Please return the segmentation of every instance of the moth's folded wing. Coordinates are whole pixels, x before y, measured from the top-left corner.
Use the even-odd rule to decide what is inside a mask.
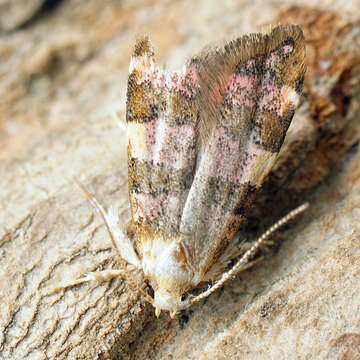
[[[160,233],[170,240],[179,230],[182,211],[192,182],[196,160],[199,115],[198,104],[198,65],[196,60],[191,61],[182,71],[165,71],[155,66],[152,47],[148,39],[144,38],[137,41],[131,61],[127,95],[128,166],[129,170],[129,193],[133,222],[138,232],[148,233],[150,242],[153,234]],[[145,237],[139,234],[138,238]]]
[[[304,61],[305,53],[304,39],[300,27],[290,25],[276,27],[272,32],[266,35],[257,34],[243,37],[229,43],[222,49],[218,49],[204,55],[201,62],[199,73],[201,113],[200,127],[201,131],[201,153],[198,161],[196,173],[183,211],[180,230],[184,235],[184,242],[193,263],[202,274],[206,273],[222,252],[246,215],[256,193],[271,169],[278,154],[300,98],[305,69]]]

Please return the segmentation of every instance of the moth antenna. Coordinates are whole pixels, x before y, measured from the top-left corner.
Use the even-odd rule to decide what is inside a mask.
[[[92,205],[100,214],[105,224],[111,240],[113,247],[117,254],[122,268],[129,283],[136,289],[140,292],[149,303],[153,305],[153,300],[136,282],[130,274],[127,269],[126,263],[124,259],[122,258],[121,253],[118,247],[113,235],[109,224],[106,218],[106,212],[104,208],[90,192],[75,178],[73,180],[76,184],[85,194],[88,199]]]
[[[261,237],[257,239],[253,246],[248,250],[245,253],[231,269],[227,272],[223,274],[222,278],[218,281],[210,288],[199,295],[189,300],[189,305],[202,300],[209,296],[218,289],[223,286],[225,282],[235,275],[239,270],[242,265],[247,263],[251,257],[255,255],[256,251],[261,247],[272,234],[285,224],[294,218],[299,214],[303,212],[309,207],[309,203],[305,203],[290,212],[276,223],[269,228]]]

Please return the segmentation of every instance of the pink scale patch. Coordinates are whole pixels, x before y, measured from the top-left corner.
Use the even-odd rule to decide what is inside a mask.
[[[247,76],[242,74],[232,74],[229,79],[229,81],[226,90],[226,98],[232,101],[233,104],[239,107],[243,106],[248,107],[253,107],[256,103],[256,89],[258,85],[259,81],[259,77],[254,75]]]
[[[224,224],[228,216],[227,215],[227,211],[225,211],[222,207],[215,203],[212,203],[210,208],[209,215],[209,221],[208,221],[211,230],[215,230],[219,228],[219,224]]]
[[[208,171],[215,177],[220,177],[224,179],[230,180],[234,172],[234,164],[239,164],[239,159],[241,155],[239,151],[240,141],[238,140],[233,140],[224,127],[219,126],[214,129],[211,138],[209,142],[209,149],[207,153],[211,154],[212,157],[208,164]],[[224,159],[228,159],[228,161],[224,162]]]
[[[288,45],[284,45],[282,48],[285,55],[286,55],[292,52],[294,49],[293,45],[287,44]]]
[[[238,107],[245,107],[250,108],[257,105],[262,111],[276,111],[280,116],[280,88],[275,85],[275,77],[270,71],[270,69],[276,68],[282,61],[284,57],[293,51],[293,46],[289,44],[283,46],[279,49],[267,55],[264,59],[265,68],[262,73],[256,74],[256,63],[255,59],[249,59],[243,66],[243,71],[239,73],[234,73],[230,75],[226,88],[226,92],[225,94],[227,101]]]
[[[151,66],[144,69],[142,73],[142,77],[139,83],[149,82],[154,89],[165,89],[169,91],[175,90],[179,92],[183,95],[190,97],[194,95],[198,88],[198,75],[196,67],[193,65],[188,66],[181,71],[171,71],[171,72],[160,69],[154,66]]]
[[[201,172],[206,178],[208,174],[216,178],[221,178],[226,181],[236,184],[242,184],[247,182],[250,177],[250,172],[254,159],[258,159],[262,149],[251,142],[249,142],[248,147],[240,150],[240,142],[237,140],[233,140],[224,127],[218,126],[213,131],[209,144],[209,148],[206,153],[210,157],[203,160],[204,166]],[[224,159],[228,159],[225,162]]]
[[[273,84],[269,85],[262,86],[262,90],[261,93],[262,95],[258,103],[259,108],[264,111],[276,111],[278,112],[280,108],[280,94],[281,92],[279,88]]]
[[[155,120],[148,123],[146,127],[147,135],[147,144],[148,148],[147,155],[147,161],[157,166],[165,165],[170,168],[181,169],[186,168],[195,155],[194,145],[196,132],[194,126],[185,124],[180,126],[174,127],[172,126],[164,120],[157,124]],[[159,125],[160,128],[156,129],[155,125]]]
[[[152,159],[153,155],[153,148],[155,144],[156,139],[155,138],[155,128],[157,120],[153,120],[151,121],[146,123],[145,127],[146,131],[146,140],[147,156],[147,160]]]
[[[165,195],[160,195],[159,197],[155,198],[151,195],[143,193],[138,194],[132,194],[134,200],[140,202],[138,203],[143,205],[137,208],[139,209],[138,216],[153,222],[157,218],[163,216],[163,209],[168,200]]]

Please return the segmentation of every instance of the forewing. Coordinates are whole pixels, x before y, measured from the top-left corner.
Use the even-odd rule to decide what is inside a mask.
[[[138,233],[138,238],[144,238],[144,234],[148,233],[151,241],[152,236],[157,233],[170,240],[171,236],[178,232],[183,208],[193,179],[195,166],[199,116],[198,95],[198,65],[196,60],[191,61],[180,71],[164,71],[155,66],[153,52],[149,39],[145,38],[137,41],[133,55],[131,60],[127,94],[127,115],[129,194],[133,224]]]
[[[201,90],[200,106],[201,110],[201,144],[196,173],[183,211],[180,230],[184,234],[183,241],[192,260],[200,273],[204,274],[221,254],[245,217],[256,193],[271,169],[278,154],[300,98],[305,69],[304,61],[305,53],[304,39],[300,27],[290,25],[277,27],[270,33],[265,35],[259,34],[242,37],[228,44],[224,48],[211,51],[201,57],[199,72],[199,82]]]

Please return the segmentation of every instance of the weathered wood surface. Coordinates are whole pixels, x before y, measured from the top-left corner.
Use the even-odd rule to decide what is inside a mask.
[[[285,8],[261,3],[261,9],[245,1],[224,6],[214,1],[202,2],[149,1],[145,2],[84,2],[72,0],[62,3],[55,11],[25,30],[1,35],[0,52],[0,160],[0,359],[141,359],[272,358],[356,358],[360,342],[360,301],[359,297],[360,263],[360,155],[354,147],[360,136],[360,24],[344,5],[340,6],[335,1],[321,2],[322,10],[307,7]],[[68,179],[78,176],[105,206],[117,205],[124,221],[128,217],[125,136],[110,115],[116,111],[123,119],[127,69],[135,34],[148,33],[153,40],[158,60],[177,67],[208,42],[259,29],[259,22],[263,23],[294,22],[302,26],[307,40],[308,69],[303,101],[290,128],[282,154],[257,203],[248,226],[240,234],[248,239],[304,199],[312,201],[311,209],[283,236],[288,240],[260,264],[237,278],[207,300],[184,312],[173,321],[165,314],[156,320],[152,310],[122,278],[104,284],[89,283],[49,296],[46,290],[64,281],[77,278],[86,272],[119,267],[102,222],[82,194]],[[135,274],[141,284],[141,274]]]

